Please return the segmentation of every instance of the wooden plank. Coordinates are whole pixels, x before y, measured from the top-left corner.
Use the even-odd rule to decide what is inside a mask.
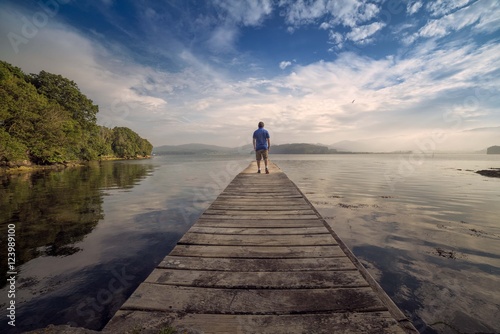
[[[300,194],[299,190],[289,187],[276,187],[276,189],[270,188],[249,188],[245,186],[240,187],[232,187],[224,189],[224,194],[234,194],[238,195],[245,194],[259,196],[262,194],[264,195],[275,194],[281,195],[282,194]]]
[[[242,182],[231,182],[226,188],[226,190],[230,190],[241,191],[241,190],[248,191],[283,191],[287,190],[291,191],[298,192],[297,188],[288,180],[282,179],[281,180],[271,181],[267,183],[252,182],[252,180],[245,180]]]
[[[290,235],[313,234],[326,234],[330,235],[329,231],[323,226],[321,227],[299,227],[291,228],[287,227],[283,228],[263,228],[259,227],[253,228],[245,227],[247,228],[221,227],[212,227],[198,226],[194,226],[188,231],[191,233],[221,234],[253,235],[266,235],[285,234]]]
[[[319,218],[315,215],[309,214],[303,214],[299,215],[293,214],[271,214],[250,214],[240,215],[234,214],[236,215],[214,214],[207,215],[204,217],[209,217],[213,219],[226,220],[233,220],[240,219],[244,220],[257,219],[269,219],[267,220],[277,219],[281,220],[286,219],[291,220],[300,219],[298,220],[306,219],[310,219]]]
[[[279,204],[272,204],[268,202],[267,203],[257,204],[259,205],[252,204],[254,205],[248,204],[214,204],[210,206],[208,210],[227,210],[250,211],[283,211],[291,209],[298,210],[310,210],[310,206],[303,204],[294,204],[296,205],[289,204],[285,205]]]
[[[297,195],[293,194],[290,194],[286,195],[258,195],[259,199],[278,199],[299,198],[303,198],[303,196],[299,194]],[[249,195],[235,194],[221,193],[219,196],[220,199],[230,198],[233,199],[251,199],[257,196],[253,195]]]
[[[231,192],[237,192],[241,191],[248,192],[294,192],[298,193],[298,190],[290,183],[285,183],[282,181],[276,183],[273,185],[259,185],[253,184],[249,182],[238,184],[234,184],[232,183],[226,187],[224,191]]]
[[[298,191],[296,187],[290,182],[284,179],[280,179],[282,180],[277,180],[273,182],[263,183],[253,182],[250,180],[245,180],[241,182],[236,181],[229,184],[225,189],[238,190],[249,190],[253,191],[270,190],[280,191],[287,190]]]
[[[157,268],[191,270],[196,270],[237,271],[243,271],[247,272],[256,271],[273,271],[277,272],[284,271],[317,271],[326,270],[330,271],[337,270],[355,270],[356,268],[352,262],[346,257],[324,258],[267,258],[263,259],[255,258],[221,258],[199,257],[188,257],[168,255],[158,266]]]
[[[302,333],[339,333],[364,334],[368,333],[387,334],[403,334],[404,332],[395,320],[391,317],[390,313],[385,311],[369,312],[329,313],[289,315],[213,314],[180,314],[173,312],[168,312],[128,310],[119,310],[104,330],[116,333],[128,333],[132,328],[149,333],[157,333],[166,328],[170,327],[175,328],[178,333],[230,334],[239,333],[279,334]]]
[[[275,199],[271,201],[268,199],[262,199],[257,200],[247,199],[232,199],[228,198],[226,199],[222,199],[218,198],[212,205],[232,205],[255,206],[263,206],[267,205],[284,206],[288,206],[288,207],[297,205],[301,205],[301,206],[305,205],[309,206],[303,198],[285,199]]]
[[[211,227],[239,227],[243,228],[247,227],[252,228],[290,228],[313,227],[324,227],[324,224],[316,217],[312,219],[271,219],[267,218],[255,219],[228,219],[222,220],[206,216],[202,216],[194,226]]]
[[[285,188],[281,190],[275,189],[269,189],[253,190],[248,190],[245,188],[241,188],[239,189],[225,189],[222,195],[227,196],[233,195],[240,196],[253,196],[257,197],[266,196],[270,196],[274,195],[278,196],[297,195],[301,196],[301,194],[298,190],[294,189],[289,189]]]
[[[384,311],[388,310],[369,286],[354,289],[348,288],[314,289],[231,289],[185,287],[178,286],[142,283],[123,305],[122,310],[128,310],[177,311],[181,312],[198,313],[225,314],[278,314],[328,312],[355,312]]]
[[[226,196],[225,197],[234,195],[236,196],[259,197],[259,198],[266,197],[276,197],[299,196],[303,196],[297,191],[291,191],[293,190],[285,191],[250,191],[239,189],[241,190],[236,190],[232,191],[230,190],[224,191],[223,196]]]
[[[356,271],[319,271],[301,272],[297,271],[285,272],[262,271],[258,272],[243,272],[239,271],[235,272],[222,271],[190,270],[160,269],[155,269],[145,281],[149,283],[184,286],[215,288],[259,289],[267,289],[271,288],[278,289],[330,288],[347,288],[368,287],[369,285],[360,273]]]
[[[250,197],[246,198],[231,197],[219,197],[212,203],[215,204],[236,203],[240,203],[251,204],[255,203],[256,205],[261,204],[269,203],[269,199],[255,198]],[[274,198],[274,203],[282,205],[289,204],[296,204],[309,205],[303,197],[295,197],[291,198],[287,197],[288,198]]]
[[[177,245],[201,245],[240,246],[309,246],[332,245],[337,245],[337,243],[333,237],[329,234],[282,235],[255,235],[211,234],[204,234],[187,232],[179,241]]]
[[[328,246],[299,246],[295,247],[285,246],[211,246],[189,245],[177,245],[169,254],[176,256],[218,257],[235,258],[300,258],[323,257],[336,257],[345,256],[345,253],[337,246],[330,245]]]
[[[310,209],[302,210],[294,210],[290,209],[286,210],[243,210],[221,210],[209,208],[204,213],[204,215],[214,215],[237,216],[248,216],[273,215],[271,216],[280,215],[292,215],[296,216],[307,215],[313,215],[317,217],[315,211]]]

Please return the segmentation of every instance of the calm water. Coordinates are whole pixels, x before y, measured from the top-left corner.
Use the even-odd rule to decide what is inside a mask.
[[[7,269],[6,242],[8,224],[15,224],[17,245],[16,329],[12,330],[4,319],[9,287],[4,284],[0,292],[2,319],[0,330],[13,333],[54,324],[71,324],[94,329],[101,329],[123,302],[147,276],[238,172],[248,165],[252,156],[222,157],[198,156],[162,156],[150,160],[96,164],[85,168],[1,178],[0,190],[1,266]],[[422,333],[500,333],[500,215],[500,180],[481,176],[471,171],[500,166],[500,156],[482,155],[437,155],[433,156],[383,155],[272,155],[273,159],[301,189],[401,309],[410,317]],[[2,282],[6,282],[6,270],[2,269]]]

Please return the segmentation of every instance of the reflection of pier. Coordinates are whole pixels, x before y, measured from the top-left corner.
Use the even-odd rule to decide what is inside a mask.
[[[137,289],[106,326],[105,331],[122,332],[132,329],[188,328],[201,333],[328,333],[345,332],[368,333],[418,333],[413,326],[368,273],[299,190],[277,166],[271,163],[271,174],[257,174],[254,163],[235,178],[183,237],[172,251]]]

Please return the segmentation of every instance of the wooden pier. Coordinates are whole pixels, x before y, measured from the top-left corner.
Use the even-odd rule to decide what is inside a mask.
[[[104,330],[119,333],[135,331],[157,333],[159,329],[174,328],[180,333],[399,333],[419,333],[369,274],[292,181],[274,164],[270,165],[270,174],[256,174],[255,161],[234,179],[182,238],[171,252],[129,298],[106,326]]]

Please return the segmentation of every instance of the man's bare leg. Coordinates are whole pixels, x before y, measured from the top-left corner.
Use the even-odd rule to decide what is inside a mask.
[[[268,159],[264,159],[266,174],[270,173],[269,172],[268,167]]]
[[[259,170],[260,172],[261,160],[257,160],[258,171]],[[267,164],[266,165],[267,167]]]

